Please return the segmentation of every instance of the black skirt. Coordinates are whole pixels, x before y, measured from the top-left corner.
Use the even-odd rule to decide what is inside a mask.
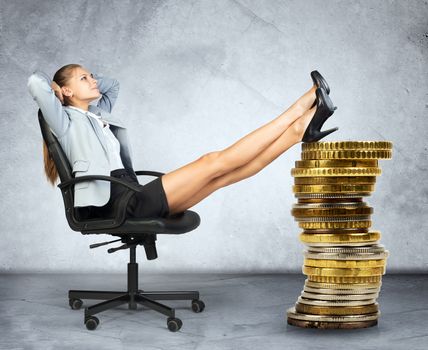
[[[116,169],[111,172],[111,176],[130,182],[135,183],[138,187],[142,188],[142,192],[135,192],[119,184],[111,183],[110,186],[111,193],[110,198],[107,204],[101,207],[93,206],[79,207],[78,212],[80,219],[97,218],[113,218],[120,199],[129,192],[134,192],[128,202],[126,212],[126,218],[168,217],[169,213],[169,208],[166,195],[162,184],[161,177],[158,177],[154,180],[144,185],[140,185],[135,177],[130,175],[126,169]]]

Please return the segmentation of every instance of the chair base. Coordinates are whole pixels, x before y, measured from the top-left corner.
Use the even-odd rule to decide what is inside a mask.
[[[106,310],[114,308],[124,304],[128,304],[128,308],[136,310],[138,304],[145,306],[162,314],[168,316],[167,325],[170,330],[176,331],[181,327],[181,320],[175,318],[175,309],[156,301],[157,300],[192,300],[191,307],[194,312],[201,312],[204,307],[203,302],[199,300],[199,291],[147,291],[139,290],[135,293],[131,293],[122,291],[97,291],[75,290],[69,290],[69,304],[72,309],[80,309],[82,303],[81,299],[105,300],[101,302],[85,308],[84,323],[88,329],[92,330],[96,328],[99,322],[98,319],[92,316]],[[173,321],[180,324],[178,329],[171,329],[170,322]],[[91,322],[95,319],[96,325]]]
[[[72,309],[80,309],[83,303],[81,299],[105,300],[101,302],[85,308],[84,323],[89,330],[95,330],[99,323],[99,319],[93,316],[105,310],[111,309],[124,304],[128,304],[128,308],[136,311],[138,303],[151,309],[168,316],[167,323],[169,331],[176,331],[180,329],[182,325],[182,321],[175,317],[175,309],[156,301],[157,300],[191,300],[191,307],[194,312],[202,312],[205,307],[204,303],[199,299],[199,291],[145,291],[138,289],[138,265],[135,261],[135,246],[130,248],[130,263],[128,263],[128,291],[100,291],[78,290],[70,290],[68,294],[69,300],[69,304]]]

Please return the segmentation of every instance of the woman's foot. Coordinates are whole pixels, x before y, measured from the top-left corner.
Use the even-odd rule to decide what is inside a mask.
[[[330,92],[330,88],[328,84],[324,78],[318,71],[315,70],[310,73],[313,82],[317,89],[318,88],[323,88],[327,94],[327,96]],[[311,106],[311,108],[315,106],[316,105],[316,101],[315,100]]]
[[[317,89],[316,93],[317,95],[316,106],[306,111],[300,118],[295,121],[292,125],[297,135],[298,141],[309,142],[314,142],[339,129],[337,127],[329,130],[323,131],[320,130],[325,122],[333,113],[336,108],[331,101],[324,89]]]
[[[321,129],[326,120],[333,114],[336,108],[333,104],[330,98],[325,90],[321,87],[316,90],[316,97],[317,95],[316,104],[316,111],[305,132],[302,139],[303,142],[315,142],[335,131],[339,128],[335,128],[324,131],[321,131]]]
[[[328,84],[324,78],[319,72],[315,70],[310,73],[312,79],[314,84],[315,85],[319,88],[323,88],[328,95],[330,92],[330,88]]]
[[[302,115],[316,104],[316,91],[317,87],[314,85],[305,93],[295,102],[293,106],[297,106],[298,108],[298,113],[300,117]]]

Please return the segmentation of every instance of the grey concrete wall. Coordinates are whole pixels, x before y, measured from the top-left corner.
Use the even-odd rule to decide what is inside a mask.
[[[37,67],[51,75],[64,64],[79,63],[89,70],[118,78],[122,89],[114,112],[128,123],[133,150],[135,170],[148,169],[168,172],[194,160],[206,152],[222,149],[278,115],[311,86],[310,71],[317,68],[327,79],[332,89],[330,96],[339,108],[325,126],[341,129],[324,140],[391,140],[394,144],[393,160],[379,161],[384,173],[377,179],[376,192],[366,201],[375,208],[372,227],[382,232],[381,242],[390,252],[388,271],[428,271],[427,199],[428,53],[428,1],[285,1],[228,0],[214,1],[1,1],[0,100],[0,171],[2,200],[0,206],[0,271],[125,271],[126,251],[109,255],[104,248],[89,250],[88,245],[110,237],[83,236],[70,230],[65,219],[60,191],[48,185],[43,174],[41,137],[36,116],[37,107],[26,89],[27,78]],[[300,145],[296,145],[255,176],[220,190],[193,208],[201,215],[202,223],[197,230],[182,236],[161,236],[158,240],[159,260],[141,264],[142,271],[301,271],[303,246],[298,239],[299,229],[290,214],[291,205],[296,202],[291,189],[293,181],[289,171],[299,157]],[[139,261],[144,262],[143,250],[139,250]]]

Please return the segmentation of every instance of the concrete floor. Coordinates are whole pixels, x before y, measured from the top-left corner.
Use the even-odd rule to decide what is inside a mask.
[[[286,324],[286,309],[293,306],[303,287],[305,276],[301,275],[155,275],[144,276],[140,273],[140,288],[150,290],[199,290],[207,308],[200,314],[192,313],[189,302],[175,301],[167,303],[176,307],[176,315],[184,322],[180,332],[172,333],[166,327],[166,317],[153,311],[139,307],[137,311],[129,310],[124,306],[98,314],[101,323],[95,331],[88,331],[83,323],[83,310],[71,310],[68,305],[67,290],[74,289],[123,290],[126,283],[126,275],[22,274],[0,274],[0,349],[145,349],[210,349],[341,349],[345,347],[349,349],[428,349],[428,275],[385,275],[379,299],[381,314],[378,326],[356,330],[326,330],[297,328]]]

